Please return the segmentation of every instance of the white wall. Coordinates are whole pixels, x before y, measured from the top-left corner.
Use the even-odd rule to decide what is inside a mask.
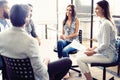
[[[33,17],[32,17],[35,23],[42,24],[56,24],[56,0],[8,0],[10,4],[11,7],[13,4],[22,4],[20,3],[24,4],[28,4],[29,3],[33,5]]]

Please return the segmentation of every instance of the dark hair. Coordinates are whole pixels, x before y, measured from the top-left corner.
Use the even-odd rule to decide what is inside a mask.
[[[75,6],[72,4],[71,4],[66,7],[71,7],[72,11],[72,21],[75,19],[76,15]],[[64,26],[68,18],[68,17],[65,13],[65,18],[63,22],[63,26]]]
[[[1,0],[0,3],[0,7],[1,7],[5,6],[3,5],[9,2],[6,0]]]
[[[29,3],[28,6],[33,7],[33,5]]]
[[[96,3],[103,9],[103,13],[104,17],[110,21],[111,21],[111,15],[110,14],[109,3],[105,0],[104,1],[100,1]]]
[[[28,5],[18,4],[14,5],[11,9],[10,14],[10,18],[12,25],[16,27],[20,27],[24,25],[26,21],[26,17],[28,17],[29,11]]]

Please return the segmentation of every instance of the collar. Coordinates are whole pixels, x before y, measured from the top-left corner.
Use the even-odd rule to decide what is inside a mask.
[[[26,32],[25,29],[26,28],[21,27],[17,27],[13,26],[12,29],[18,31]]]
[[[105,19],[103,16],[103,18],[99,18],[101,19],[99,20],[101,24]]]

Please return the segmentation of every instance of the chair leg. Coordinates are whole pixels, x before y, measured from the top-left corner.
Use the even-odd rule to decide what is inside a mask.
[[[114,77],[113,77],[108,80],[114,80]]]
[[[78,76],[81,77],[82,76],[80,71],[76,69],[75,70],[72,66],[70,69],[74,71],[78,72]]]
[[[106,80],[106,69],[107,68],[103,67],[103,80]],[[113,77],[108,80],[114,80],[114,77]]]
[[[4,71],[2,71],[2,80],[6,80],[6,75]]]
[[[5,68],[3,68],[2,71],[2,80],[8,80],[8,78]]]
[[[107,68],[103,67],[103,80],[106,80],[106,69]],[[93,80],[97,80],[99,79],[93,78]]]
[[[106,69],[107,68],[103,67],[103,80],[106,80]]]

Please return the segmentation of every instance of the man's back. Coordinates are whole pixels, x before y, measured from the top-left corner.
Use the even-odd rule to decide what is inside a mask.
[[[1,55],[8,56],[6,57],[18,58],[22,59],[23,58],[28,58],[26,57],[30,58],[31,64],[33,68],[35,76],[42,80],[49,80],[47,79],[48,77],[48,72],[47,74],[46,69],[41,62],[39,51],[39,46],[36,39],[35,39],[26,32],[24,28],[20,27],[13,27],[11,28],[10,28],[6,30],[5,31],[0,33],[0,51]]]
[[[2,52],[0,52],[5,54],[3,55],[7,55],[11,54],[9,55],[13,54],[13,56],[15,56],[22,55],[18,57],[22,57],[22,59],[24,54],[24,57],[25,57],[24,53],[25,54],[30,54],[29,50],[30,48],[30,44],[35,41],[37,41],[33,39],[35,38],[33,38],[27,34],[23,28],[19,28],[13,27],[11,28],[7,30],[5,30],[5,31],[0,33],[0,38],[1,44],[0,42],[0,47],[3,47],[3,50],[5,48],[9,49],[9,51],[7,50],[8,51],[4,50],[6,51],[2,50]]]

